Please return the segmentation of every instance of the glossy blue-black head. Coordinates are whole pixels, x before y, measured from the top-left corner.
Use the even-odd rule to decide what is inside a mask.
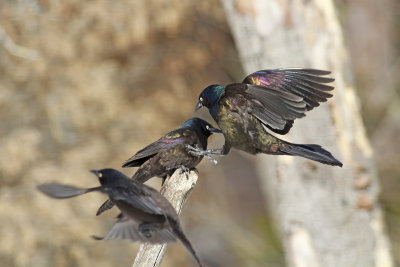
[[[209,86],[203,90],[199,97],[198,103],[197,104],[195,110],[197,110],[204,106],[210,109],[213,105],[217,105],[216,104],[223,94],[224,92],[225,86],[219,85],[211,85]]]
[[[97,170],[93,170],[89,171],[91,172],[98,177],[100,182],[102,185],[106,185],[118,182],[125,179],[128,179],[124,174],[114,169],[108,168],[106,169]]]
[[[196,118],[192,118],[184,122],[181,126],[182,127],[186,127],[190,128],[194,130],[199,134],[201,134],[207,137],[214,133],[222,133],[222,131],[216,128],[215,128],[210,124],[204,120],[203,120],[199,118],[195,117]]]

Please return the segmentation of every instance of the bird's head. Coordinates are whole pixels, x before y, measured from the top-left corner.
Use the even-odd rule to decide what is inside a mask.
[[[196,118],[192,118],[186,121],[182,124],[182,127],[188,127],[194,130],[199,134],[201,134],[207,137],[208,137],[214,133],[222,133],[222,131],[216,128],[215,128],[210,124],[204,120],[203,120],[199,118],[195,117]]]
[[[215,105],[223,94],[224,92],[225,86],[219,85],[211,85],[209,86],[203,90],[199,97],[198,103],[197,104],[195,110],[197,110],[204,106],[210,109],[213,105]]]
[[[102,185],[108,185],[114,183],[116,183],[127,178],[124,174],[114,169],[108,168],[106,169],[97,170],[93,170],[89,171],[91,172],[98,177],[99,180]]]

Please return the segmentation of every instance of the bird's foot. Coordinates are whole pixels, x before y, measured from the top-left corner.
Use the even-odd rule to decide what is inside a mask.
[[[189,177],[190,169],[182,165],[183,166],[179,166],[179,167],[181,170],[180,169],[180,174],[186,173],[185,174],[187,179],[189,179]]]
[[[191,155],[198,156],[203,156],[207,154],[207,150],[203,150],[199,148],[189,145],[186,145],[186,147]]]
[[[190,154],[197,156],[204,156],[217,166],[218,161],[210,155],[214,155],[213,154],[217,155],[221,155],[221,153],[219,149],[217,149],[203,150],[199,148],[191,146],[192,145],[188,145],[186,146],[189,151]]]
[[[205,157],[209,160],[215,165],[219,164],[218,163],[218,161],[216,159],[209,155],[205,155]]]

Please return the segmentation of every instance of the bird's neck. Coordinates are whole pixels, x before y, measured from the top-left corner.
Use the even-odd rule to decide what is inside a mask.
[[[201,136],[200,138],[199,136],[201,147],[202,145],[202,149],[205,150],[207,149],[207,137],[203,136]]]
[[[216,120],[216,116],[218,103],[222,96],[224,95],[225,91],[225,86],[220,85],[213,87],[213,93],[211,99],[210,98],[211,106],[209,109],[209,111],[212,117]]]
[[[212,105],[216,105],[217,103],[225,92],[225,86],[221,85],[218,85],[213,88],[213,92],[210,101]]]
[[[210,114],[217,123],[217,108],[218,104],[216,103],[212,105],[209,110]]]

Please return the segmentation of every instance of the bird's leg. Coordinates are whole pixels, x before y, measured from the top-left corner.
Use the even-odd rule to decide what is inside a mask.
[[[181,169],[180,174],[184,173],[186,174],[186,178],[189,179],[189,175],[190,169],[185,166],[182,165],[178,167]]]
[[[222,154],[217,151],[222,149],[217,149],[203,150],[199,148],[191,146],[192,145],[186,145],[186,148],[188,148],[190,154],[197,156],[204,156],[216,165],[217,165],[218,161],[209,154],[222,155]]]
[[[218,163],[218,161],[214,158],[208,155],[205,155],[205,157],[211,161],[213,163],[215,164],[213,165],[217,165]]]
[[[231,146],[225,143],[223,147],[219,149],[213,149],[203,150],[199,148],[188,145],[186,146],[191,154],[194,155],[201,156],[205,156],[209,158],[210,160],[216,164],[217,162],[215,159],[210,156],[211,155],[216,155],[223,156],[229,153]]]

